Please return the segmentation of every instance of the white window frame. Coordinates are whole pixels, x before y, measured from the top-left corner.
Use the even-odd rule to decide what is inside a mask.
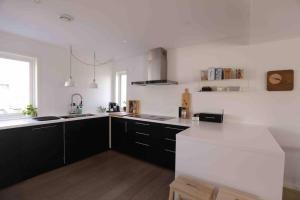
[[[115,102],[120,106],[122,106],[121,97],[121,77],[122,75],[126,75],[127,77],[127,82],[128,80],[127,71],[117,71],[115,74]],[[128,90],[127,84],[126,87],[126,94]],[[126,102],[127,100],[127,93],[126,95]],[[121,109],[122,111],[122,108]]]
[[[30,82],[30,104],[31,104],[35,107],[39,106],[38,105],[37,98],[37,59],[33,57],[24,56],[16,54],[5,52],[1,52],[0,50],[0,58],[9,59],[20,61],[28,62],[30,66],[30,78],[29,76]],[[7,119],[22,118],[26,117],[21,113],[9,113],[7,114],[0,114],[0,120]]]

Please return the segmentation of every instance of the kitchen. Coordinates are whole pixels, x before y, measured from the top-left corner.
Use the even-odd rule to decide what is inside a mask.
[[[214,0],[210,3],[204,1],[194,2],[178,2],[166,1],[160,6],[157,0],[151,3],[144,1],[130,1],[118,4],[114,2],[89,2],[85,5],[79,0],[73,3],[66,1],[14,1],[1,1],[0,11],[1,20],[0,45],[1,58],[13,58],[17,60],[34,60],[37,75],[30,84],[30,88],[35,88],[31,103],[37,108],[38,116],[68,116],[72,94],[79,93],[83,99],[82,113],[97,115],[40,122],[29,119],[12,119],[14,115],[1,115],[1,131],[12,129],[55,125],[63,135],[67,132],[66,125],[74,123],[81,127],[79,121],[97,119],[108,120],[101,129],[105,143],[91,144],[79,151],[79,161],[69,165],[64,159],[58,168],[38,173],[9,185],[0,191],[0,199],[113,199],[117,198],[130,199],[167,199],[169,195],[170,183],[182,173],[212,184],[216,187],[223,186],[265,199],[279,199],[280,193],[284,193],[284,199],[297,199],[300,181],[299,166],[299,120],[296,114],[299,113],[298,48],[300,31],[294,16],[298,13],[297,1],[282,2],[278,1],[255,3],[251,1],[230,1],[218,4]],[[159,149],[176,150],[176,160],[160,159],[150,161],[145,158],[146,153],[141,150],[129,154],[121,150],[115,151],[113,146],[123,135],[115,137],[114,128],[119,127],[114,122],[125,120],[132,132],[147,132],[147,130],[138,131],[129,124],[145,120],[129,116],[123,117],[100,113],[99,106],[107,108],[109,102],[117,102],[122,110],[129,100],[139,100],[140,106],[139,113],[158,116],[166,116],[174,118],[164,121],[146,119],[146,123],[154,123],[155,128],[151,129],[149,134],[163,132],[154,130],[166,127],[185,129],[180,133],[176,133],[176,149],[163,143]],[[167,79],[179,83],[168,85],[151,85],[143,86],[130,83],[149,80],[149,61],[153,61],[153,55],[148,51],[163,46],[167,51]],[[191,119],[178,119],[178,108],[182,106],[182,95],[187,87],[190,93],[191,113],[210,112],[224,109],[224,120],[222,124],[195,121]],[[214,67],[228,67],[238,67],[245,70],[245,80],[221,81],[201,81],[201,71]],[[267,91],[267,71],[294,70],[294,87],[292,91]],[[218,85],[224,87],[239,84],[244,90],[236,92],[199,92],[203,87]],[[116,79],[121,80],[122,73],[126,75],[126,103],[121,97],[122,91],[117,90]],[[264,181],[241,175],[255,173],[270,173]],[[244,160],[242,171],[228,165],[221,169],[222,164]],[[75,87],[63,87],[70,76],[70,46],[72,46],[71,75]],[[208,144],[216,144],[216,151],[210,150],[209,159],[202,153],[209,150]],[[272,193],[270,181],[277,185],[284,185],[285,190],[278,189]],[[68,22],[59,19],[64,12],[74,18]],[[8,164],[11,160],[9,156],[0,166],[5,166],[5,170],[14,168]],[[98,172],[103,176],[107,174],[102,182],[97,182]],[[140,173],[140,177],[132,172],[131,165],[136,166],[136,172]],[[91,166],[86,172],[80,171],[81,166]],[[98,88],[89,88],[95,78]],[[98,169],[90,164],[97,161],[101,162]],[[252,161],[257,161],[258,165],[244,167]],[[256,153],[244,155],[243,148]],[[211,172],[210,163],[219,163]],[[7,155],[6,148],[2,148],[0,154]],[[293,29],[288,29],[286,24],[294,24]],[[226,145],[236,150],[227,152]],[[165,10],[169,10],[167,17],[160,20],[162,16],[166,15]],[[62,158],[66,158],[66,152],[60,152]],[[163,166],[169,162],[174,164],[170,167]],[[96,57],[96,65],[94,69],[94,50]],[[60,178],[60,172],[65,175],[66,179]],[[66,141],[62,140],[60,145],[67,145]],[[80,104],[80,100],[75,97],[76,104]],[[19,144],[23,143],[16,133]],[[103,189],[108,184],[111,190]],[[83,177],[76,177],[76,171]],[[130,184],[138,191],[131,190]],[[87,142],[84,138],[79,138],[77,142],[81,140]],[[251,180],[241,180],[240,176]],[[168,28],[163,28],[165,24],[169,24]],[[75,132],[84,128],[75,128]],[[118,166],[109,166],[111,162]],[[73,181],[77,183],[67,187]],[[97,139],[97,134],[90,134]],[[18,150],[21,154],[26,151]],[[149,185],[144,184],[148,179]],[[37,187],[43,182],[44,186]],[[130,179],[126,175],[135,177]]]

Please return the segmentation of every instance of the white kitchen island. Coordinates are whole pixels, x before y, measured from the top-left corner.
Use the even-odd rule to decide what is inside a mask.
[[[284,167],[284,153],[280,147],[266,127],[240,124],[234,124],[228,123],[220,124],[200,122],[201,123],[195,123],[188,129],[176,135],[176,176],[181,175],[189,175],[216,184],[218,187],[223,185],[256,195],[264,200],[281,200],[282,196]]]

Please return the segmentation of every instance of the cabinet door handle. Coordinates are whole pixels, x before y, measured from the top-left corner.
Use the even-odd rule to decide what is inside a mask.
[[[177,141],[175,139],[165,138],[165,140],[175,142]]]
[[[52,125],[54,126],[48,126],[36,128],[32,128],[32,131],[40,130],[45,129],[54,128],[58,126],[56,125]]]
[[[182,131],[186,129],[175,128],[173,127],[164,127],[167,129],[175,130]]]
[[[125,122],[125,133],[127,133],[127,122]]]
[[[212,117],[207,116],[203,118],[210,119],[214,119],[216,118],[212,116]]]
[[[164,149],[165,152],[174,153],[175,155],[175,151],[167,149]]]
[[[135,133],[139,135],[150,136],[150,134],[138,132]]]
[[[136,144],[148,147],[150,147],[150,145],[148,144],[143,143],[139,142],[135,142]]]
[[[138,125],[149,126],[150,124],[138,122],[134,122]]]

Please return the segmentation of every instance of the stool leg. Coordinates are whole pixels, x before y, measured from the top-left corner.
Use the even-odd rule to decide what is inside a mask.
[[[174,190],[170,188],[169,195],[169,200],[174,200]]]

